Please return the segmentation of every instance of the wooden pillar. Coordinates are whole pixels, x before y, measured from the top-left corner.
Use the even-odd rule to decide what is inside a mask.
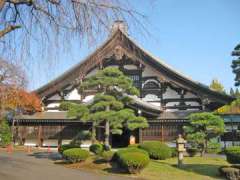
[[[164,137],[163,126],[163,121],[161,124],[161,141],[163,142],[164,141]]]
[[[40,126],[42,125],[38,126],[38,145],[40,148],[43,144],[42,145],[43,141],[43,137],[42,130],[42,126]]]
[[[59,131],[58,134],[58,146],[61,146],[62,144],[62,125],[58,126]]]

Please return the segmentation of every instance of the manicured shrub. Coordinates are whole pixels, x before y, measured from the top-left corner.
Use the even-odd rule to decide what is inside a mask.
[[[207,153],[217,153],[221,152],[221,144],[217,142],[209,142],[208,145],[207,149]]]
[[[235,146],[231,147],[225,149],[227,150],[224,151],[226,155],[227,159],[228,162],[232,164],[240,164],[240,146]]]
[[[71,162],[74,163],[84,161],[88,158],[90,154],[89,153],[87,150],[84,150],[80,148],[71,148],[73,149],[68,149],[64,151],[63,150],[63,154],[64,158],[65,158]]]
[[[68,149],[77,148],[79,148],[79,145],[71,144],[64,144],[63,146],[62,144],[58,150],[59,153],[62,154],[63,154],[64,151]]]
[[[129,147],[131,148],[123,148],[117,151],[114,155],[113,160],[118,160],[122,154],[128,153],[131,152],[137,152],[142,153],[148,156],[148,152],[145,151],[145,150],[133,147]]]
[[[177,157],[178,155],[177,148],[175,147],[171,147],[171,157]]]
[[[146,153],[136,152],[128,152],[121,155],[119,159],[120,165],[127,170],[128,170],[128,172],[132,174],[136,174],[140,172],[142,169],[148,165],[150,160],[148,155],[144,154]]]
[[[11,131],[6,119],[2,119],[4,120],[0,120],[0,146],[5,147],[11,143],[12,137]]]
[[[147,141],[139,145],[139,149],[140,148],[146,151],[147,151],[151,159],[156,159],[163,160],[171,157],[172,153],[171,148],[169,147],[165,144],[158,141]]]
[[[106,162],[110,162],[113,158],[113,156],[115,152],[111,151],[105,151],[102,153],[102,157]]]
[[[221,172],[219,173],[227,179],[230,180],[236,180],[240,179],[240,170],[237,168],[233,167],[229,167],[225,166],[227,167],[220,167],[219,171]]]
[[[139,146],[139,144],[132,144],[128,145],[128,148],[138,148]]]
[[[187,152],[190,157],[192,157],[197,156],[195,155],[199,152],[198,148],[193,147],[189,147],[188,149],[187,147]]]
[[[105,147],[101,144],[92,144],[89,148],[89,150],[95,154],[99,155],[103,152],[104,148]]]

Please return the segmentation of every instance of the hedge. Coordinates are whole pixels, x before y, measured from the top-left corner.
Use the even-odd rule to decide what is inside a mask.
[[[138,173],[149,164],[150,158],[149,160],[149,156],[144,153],[140,152],[128,152],[121,154],[119,160],[120,165],[127,170],[128,170],[128,172],[132,174],[136,174]]]
[[[139,146],[139,144],[132,144],[128,145],[128,148],[138,148]]]
[[[90,155],[88,151],[86,150],[84,150],[80,148],[73,148],[71,149],[70,149],[63,151],[63,154],[64,158],[65,158],[71,162],[74,163],[82,161],[85,161]]]
[[[101,144],[92,144],[89,148],[89,150],[95,154],[99,155],[103,152],[104,148],[105,147]]]
[[[172,151],[170,147],[169,147],[165,144],[158,141],[147,141],[143,142],[143,143],[139,145],[139,149],[140,148],[146,151],[147,151],[151,159],[156,159],[163,160],[171,157],[172,155]]]
[[[225,152],[227,159],[228,162],[232,164],[240,164],[240,146],[234,146],[226,148],[224,152]]]
[[[128,147],[130,148],[123,148],[117,151],[114,155],[113,160],[118,160],[122,154],[128,153],[131,152],[137,152],[142,153],[148,156],[148,154],[145,150],[133,147]]]
[[[68,149],[77,148],[79,148],[79,145],[69,144],[64,144],[63,146],[62,144],[58,150],[59,153],[62,154],[63,154],[64,151]]]
[[[106,162],[110,162],[113,158],[115,152],[111,151],[105,151],[102,153],[102,157]]]

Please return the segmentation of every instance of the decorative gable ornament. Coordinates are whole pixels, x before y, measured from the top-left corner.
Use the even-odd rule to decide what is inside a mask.
[[[121,60],[123,58],[124,54],[123,48],[120,46],[116,46],[114,50],[114,56],[116,60]]]

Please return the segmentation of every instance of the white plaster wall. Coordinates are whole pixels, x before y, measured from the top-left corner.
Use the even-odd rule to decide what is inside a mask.
[[[170,98],[168,99],[175,98],[180,98],[180,95],[174,90],[169,87],[167,87],[166,91],[163,95],[164,100],[165,99]]]
[[[161,103],[159,102],[149,102],[150,104],[160,107],[161,105]]]
[[[170,102],[166,103],[166,106],[170,106],[179,105],[179,102]]]
[[[164,111],[169,112],[180,111],[177,109],[167,109]]]
[[[47,110],[47,112],[60,112],[60,111],[56,109],[57,110]]]
[[[147,101],[159,101],[160,99],[157,95],[153,94],[148,94],[143,98],[142,99],[142,100]]]
[[[51,103],[47,105],[48,108],[59,107],[60,103]]]
[[[190,102],[187,101],[186,103],[185,101],[186,105],[196,106],[200,106],[201,105],[197,102],[192,101]]]
[[[124,65],[124,68],[130,70],[136,70],[137,68],[137,66],[133,65]]]
[[[184,98],[197,98],[197,96],[190,92],[187,92],[184,96]]]
[[[82,101],[82,102],[87,103],[89,103],[93,101],[94,95],[88,95],[90,96],[86,96]]]
[[[65,100],[80,100],[81,96],[78,94],[78,90],[76,88],[74,89],[65,96]]]
[[[50,100],[61,100],[61,97],[57,94],[54,95],[47,99]]]

